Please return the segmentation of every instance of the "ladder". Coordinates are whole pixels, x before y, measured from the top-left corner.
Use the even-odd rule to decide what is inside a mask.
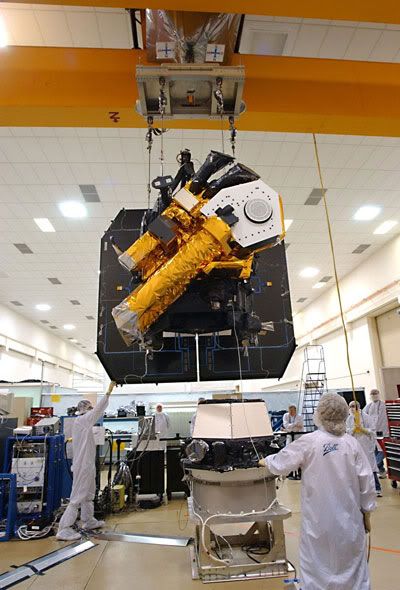
[[[327,392],[327,385],[326,370],[323,345],[308,345],[304,351],[304,357],[300,387],[299,404],[298,413],[303,415],[304,428],[304,432],[311,432],[315,430],[313,416],[317,405],[323,393]]]

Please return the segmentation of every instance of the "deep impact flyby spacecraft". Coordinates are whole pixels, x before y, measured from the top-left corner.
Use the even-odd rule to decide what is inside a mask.
[[[158,176],[151,185],[160,192],[154,207],[146,211],[121,210],[102,239],[98,327],[98,355],[110,377],[119,383],[233,379],[243,377],[281,377],[295,348],[284,244],[285,231],[282,202],[279,194],[265,183],[258,174],[228,155],[212,150],[196,172],[188,149],[179,154],[180,167],[176,176]]]

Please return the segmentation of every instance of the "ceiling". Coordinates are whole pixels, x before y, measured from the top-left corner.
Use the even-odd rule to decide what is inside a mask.
[[[95,349],[96,320],[97,310],[98,270],[100,238],[112,219],[122,207],[142,208],[146,206],[146,148],[143,129],[45,128],[0,128],[0,302],[64,338],[75,338],[90,352]],[[383,221],[390,219],[400,220],[400,139],[391,138],[319,135],[320,156],[331,214],[339,273],[343,276],[395,235],[396,229],[384,235],[374,235],[373,230]],[[237,155],[239,160],[255,169],[265,181],[283,195],[286,217],[294,220],[287,234],[289,270],[293,307],[296,312],[324,291],[311,288],[319,279],[333,274],[322,202],[315,206],[303,205],[313,188],[319,188],[311,135],[246,132],[238,135]],[[221,133],[212,131],[171,130],[165,138],[166,173],[176,172],[176,155],[181,148],[190,147],[198,167],[211,148],[221,149]],[[65,219],[60,213],[58,203],[69,200],[84,201],[79,184],[95,184],[100,200],[96,203],[85,203],[89,215],[83,219]],[[383,207],[380,215],[373,221],[355,222],[352,217],[357,208],[366,203]],[[56,233],[43,233],[32,220],[38,217],[47,217],[55,227]],[[159,140],[155,140],[153,153],[152,176],[159,175]],[[318,276],[311,279],[300,278],[299,273],[306,265],[319,268]],[[22,254],[13,244],[27,244],[33,254]],[[53,307],[49,312],[36,311],[35,304],[46,303]],[[361,255],[351,253],[361,244],[371,244]],[[65,332],[61,326],[70,322],[76,326],[75,332]],[[57,278],[61,284],[52,284],[48,278]],[[11,301],[18,301],[23,305],[16,307]],[[296,302],[301,298],[307,298],[302,304]],[[224,146],[228,147],[227,133]]]
[[[272,54],[296,57],[315,57],[369,61],[400,62],[400,26],[391,24],[276,17],[246,15],[240,48],[240,53]],[[51,47],[93,47],[115,49],[130,49],[133,44],[131,23],[129,13],[121,8],[95,8],[88,6],[60,6],[56,5],[2,2],[0,12],[8,32],[10,45],[46,46]]]
[[[239,53],[272,54],[300,57],[313,57],[367,61],[400,62],[400,25],[349,21],[275,17],[246,15]],[[129,13],[124,9],[112,8],[47,5],[1,2],[0,12],[8,32],[10,45],[73,47],[89,47],[128,49],[133,47],[132,31]]]
[[[47,128],[0,128],[0,302],[63,338],[77,338],[78,346],[91,353],[95,348],[100,237],[121,207],[142,208],[146,206],[147,155],[143,129]],[[373,235],[374,228],[385,220],[400,220],[400,138],[325,135],[317,137],[333,228],[339,275],[344,276],[396,234],[396,228],[385,235]],[[283,195],[286,217],[293,220],[286,239],[293,307],[296,312],[308,304],[332,284],[332,278],[321,291],[311,288],[317,281],[333,274],[323,205],[304,205],[313,189],[319,186],[311,135],[239,131],[237,143],[237,159],[256,170],[266,182]],[[246,16],[240,48],[241,53],[395,62],[400,62],[400,25],[271,17]],[[0,11],[11,45],[71,47],[131,48],[133,43],[130,15],[123,9],[2,3]],[[170,130],[165,138],[166,173],[176,174],[176,154],[184,147],[190,148],[198,166],[211,148],[222,149],[220,132],[196,130]],[[89,215],[83,219],[66,219],[61,214],[57,204],[70,200],[84,201],[79,185],[95,185],[101,201],[85,204]],[[383,210],[374,221],[355,222],[352,218],[356,210],[364,204],[379,205]],[[39,217],[49,218],[56,233],[43,233],[32,220]],[[152,175],[159,175],[159,139],[154,144]],[[299,273],[306,266],[317,267],[318,275],[311,279],[300,278]],[[26,244],[33,253],[22,254],[13,244]],[[51,311],[36,311],[35,306],[41,303],[50,304]],[[76,325],[74,332],[66,332],[62,326],[68,323]],[[352,253],[361,244],[370,245],[360,254]],[[228,151],[229,141],[226,133],[224,140]]]
[[[297,57],[310,57],[317,58],[388,62],[400,62],[400,26],[392,24],[373,23],[346,21],[335,21],[311,19],[272,17],[265,17],[246,15],[244,24],[240,52],[266,55],[273,54]],[[284,42],[281,46],[278,42],[278,37]]]
[[[43,46],[72,47],[92,47],[121,49],[132,48],[132,31],[129,13],[124,9],[80,7],[24,4],[2,2],[0,8],[0,16],[2,16],[8,33],[10,45]]]

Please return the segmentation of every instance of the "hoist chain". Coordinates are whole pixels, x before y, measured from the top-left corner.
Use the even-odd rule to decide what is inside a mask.
[[[145,138],[147,143],[148,159],[148,167],[147,200],[147,209],[150,210],[151,194],[151,154],[153,143],[153,135],[154,131],[153,124],[154,121],[152,116],[148,116],[147,119],[148,129]]]
[[[229,120],[230,140],[232,152],[232,153],[235,158],[236,143],[237,129],[236,131],[234,117],[230,115]]]

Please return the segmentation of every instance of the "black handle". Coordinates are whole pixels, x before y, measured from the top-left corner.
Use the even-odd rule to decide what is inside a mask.
[[[212,150],[208,155],[205,161],[197,172],[193,176],[190,189],[193,194],[198,194],[206,187],[208,179],[214,174],[226,166],[234,161],[234,158],[226,154]]]
[[[209,199],[211,198],[222,189],[258,180],[260,177],[256,172],[245,166],[239,163],[231,168],[221,177],[209,183],[209,187],[205,190],[204,197]]]

